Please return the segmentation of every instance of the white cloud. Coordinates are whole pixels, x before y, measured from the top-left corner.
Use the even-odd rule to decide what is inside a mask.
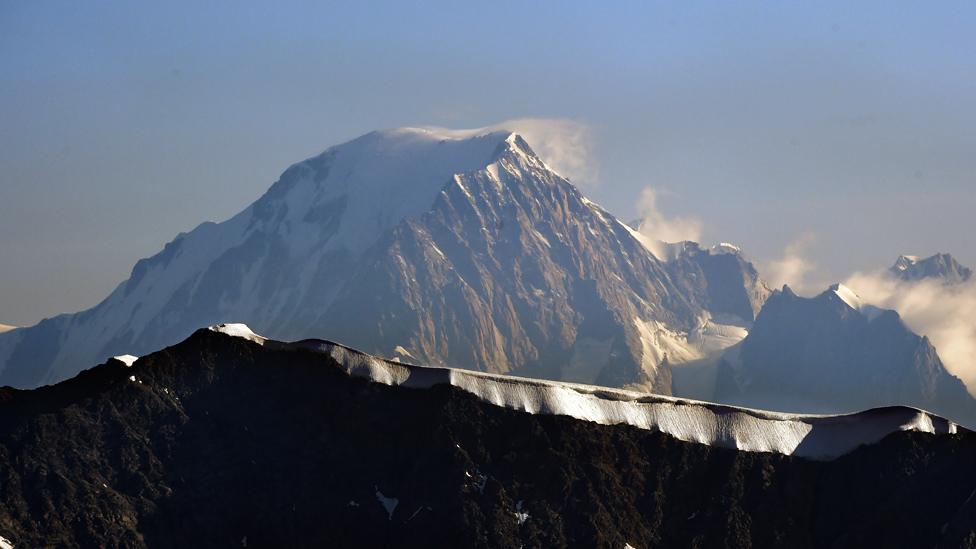
[[[650,187],[646,187],[641,191],[637,205],[640,218],[639,232],[653,241],[670,243],[688,240],[700,242],[703,226],[701,219],[690,217],[667,217],[659,210],[657,202],[658,192]],[[661,250],[657,251],[651,250],[659,257],[663,257],[663,246]]]
[[[809,289],[810,285],[807,280],[808,275],[815,269],[816,265],[808,256],[808,249],[816,240],[815,234],[811,232],[805,232],[787,245],[781,258],[766,262],[762,266],[761,272],[771,288],[779,288],[786,284],[796,291],[801,293]]]
[[[962,379],[971,393],[976,395],[976,321],[976,278],[960,285],[947,286],[936,280],[925,280],[913,283],[896,280],[882,272],[855,273],[844,283],[856,292],[867,302],[877,306],[896,310],[911,329],[917,333],[928,336],[946,367],[950,372]]]

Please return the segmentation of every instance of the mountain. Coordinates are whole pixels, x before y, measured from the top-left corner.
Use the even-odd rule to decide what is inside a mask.
[[[404,366],[318,339],[286,344],[256,336],[245,327],[229,325],[196,332],[181,343],[127,364],[114,359],[57,385],[34,390],[0,389],[0,535],[17,547],[264,547],[268,546],[531,547],[748,547],[970,547],[975,532],[976,438],[971,432],[915,409],[891,408],[832,418],[781,415],[569,384],[534,381],[458,370]],[[568,417],[564,412],[587,416],[609,425]],[[820,448],[819,459],[797,457]]]
[[[699,251],[674,266],[657,258],[642,244],[641,236],[580,194],[570,182],[548,168],[519,135],[503,131],[459,131],[405,128],[370,133],[290,167],[260,199],[226,222],[204,224],[168,243],[161,252],[136,264],[127,280],[94,309],[61,315],[0,336],[0,383],[26,388],[65,379],[87,365],[121,353],[140,355],[184,339],[198,326],[237,318],[278,339],[295,340],[322,334],[382,356],[488,371],[671,392],[670,368],[661,366],[700,358],[703,349],[724,345],[728,338],[716,337],[730,314],[750,320],[761,292],[740,263]],[[735,291],[740,281],[753,286]]]
[[[976,402],[959,379],[946,370],[929,340],[908,330],[896,311],[880,309],[863,303],[853,291],[842,285],[836,285],[814,298],[801,298],[786,287],[770,296],[749,333],[739,345],[727,351],[720,365],[714,399],[718,401],[739,405],[798,412],[848,412],[871,407],[901,404],[929,410],[968,425],[976,425]]]
[[[18,328],[15,326],[7,325],[3,324],[0,324],[0,333],[6,332]]]
[[[972,275],[972,270],[961,265],[949,253],[939,253],[921,260],[918,256],[901,255],[889,270],[890,275],[901,280],[912,282],[928,279],[937,279],[949,285],[961,283],[970,279]]]

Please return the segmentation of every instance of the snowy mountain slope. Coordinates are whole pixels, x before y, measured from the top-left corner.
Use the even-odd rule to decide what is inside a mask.
[[[959,264],[949,253],[939,253],[923,259],[916,256],[904,255],[900,256],[888,271],[890,275],[898,279],[911,282],[927,279],[939,279],[948,285],[957,284],[968,281],[972,275],[972,270]]]
[[[581,195],[569,182],[548,168],[519,136],[505,131],[456,131],[407,128],[370,133],[289,168],[265,195],[235,217],[221,223],[205,223],[168,243],[161,253],[136,263],[129,278],[95,308],[46,320],[32,327],[0,335],[0,383],[26,387],[64,379],[88,364],[125,353],[141,354],[184,339],[196,327],[229,318],[243,319],[273,337],[292,340],[325,333],[379,355],[413,357],[426,362],[622,386],[633,385],[670,393],[670,373],[660,365],[697,356],[690,341],[714,315],[708,309],[716,302],[707,283],[684,283],[685,270],[669,271],[623,224]]]
[[[317,340],[283,343],[258,336],[241,323],[212,326],[210,330],[245,339],[275,349],[307,349],[330,356],[350,375],[369,379],[374,382],[417,389],[429,389],[438,385],[454,386],[495,405],[535,414],[563,415],[607,425],[624,424],[665,433],[684,441],[749,451],[773,452],[816,459],[833,459],[861,445],[875,443],[892,432],[911,431],[948,434],[959,431],[956,424],[920,410],[904,407],[887,407],[839,416],[802,415],[767,412],[603,387],[489,374],[451,368],[418,366],[382,359],[332,342]]]
[[[3,324],[0,324],[0,333],[8,332],[17,328],[16,326],[7,325]]]
[[[546,168],[521,138],[512,136],[494,162],[483,169],[459,175],[443,189],[430,211],[397,227],[368,257],[332,309],[324,311],[316,330],[376,353],[390,355],[398,345],[413,359],[435,364],[478,364],[491,371],[599,383],[616,386],[635,385],[667,392],[671,389],[667,370],[657,368],[663,357],[656,350],[673,339],[681,341],[703,313],[699,295],[681,291],[662,266],[611,215],[585,199],[571,184]],[[586,368],[567,368],[579,352],[587,355]]]
[[[814,298],[800,298],[787,287],[774,293],[767,301],[748,336],[737,346],[728,350],[720,363],[714,399],[719,402],[786,411],[831,413],[898,404],[926,409],[967,425],[976,425],[976,399],[970,396],[962,382],[946,370],[929,340],[912,332],[895,311],[881,309],[864,303],[853,290],[838,283]]]
[[[95,308],[75,315],[63,315],[43,321],[15,338],[0,338],[0,382],[28,386],[65,378],[89,361],[131,350],[140,353],[180,340],[201,323],[211,323],[227,316],[252,319],[262,326],[280,325],[283,335],[299,332],[312,317],[312,311],[329,304],[347,266],[352,265],[362,250],[406,216],[422,213],[453,174],[483,166],[508,134],[501,132],[472,135],[439,134],[417,128],[370,133],[289,168],[261,199],[224,223],[203,223],[188,234],[180,234],[157,255],[137,262],[128,280]]]

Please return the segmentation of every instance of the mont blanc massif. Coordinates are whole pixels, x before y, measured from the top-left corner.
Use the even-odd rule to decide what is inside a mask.
[[[134,265],[128,278],[98,305],[0,334],[0,547],[311,547],[334,546],[513,547],[976,547],[976,401],[964,383],[947,369],[929,337],[912,331],[897,312],[869,302],[841,283],[803,297],[787,286],[771,289],[743,251],[729,243],[660,242],[586,198],[513,131],[403,128],[369,133],[288,168],[263,196],[228,221],[202,224]],[[925,258],[903,255],[883,275],[896,284],[970,285],[976,280],[947,253]]]

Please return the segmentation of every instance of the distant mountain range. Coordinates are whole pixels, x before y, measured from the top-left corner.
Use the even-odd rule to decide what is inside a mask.
[[[621,391],[439,368],[410,367],[317,339],[284,344],[255,335],[243,325],[226,325],[198,331],[181,343],[138,359],[110,360],[60,384],[29,391],[0,388],[0,535],[9,547],[303,547],[307,546],[416,547],[962,547],[976,536],[976,436],[937,416],[903,407],[877,409],[850,416],[812,417],[783,415]]]
[[[891,275],[901,280],[910,282],[931,279],[938,279],[947,284],[957,284],[968,281],[972,275],[972,270],[959,264],[949,253],[939,253],[927,258],[921,259],[916,256],[904,255],[900,256],[889,270]]]

